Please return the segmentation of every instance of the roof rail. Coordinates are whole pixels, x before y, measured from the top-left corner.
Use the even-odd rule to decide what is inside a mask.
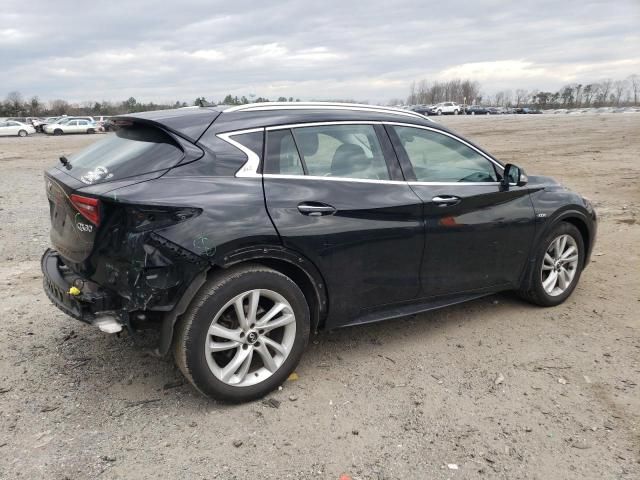
[[[234,106],[223,110],[223,113],[240,112],[265,111],[272,110],[313,109],[342,110],[365,111],[374,111],[374,112],[408,116],[416,118],[431,120],[427,117],[419,113],[398,108],[363,104],[324,102],[264,102],[262,103],[256,103]]]

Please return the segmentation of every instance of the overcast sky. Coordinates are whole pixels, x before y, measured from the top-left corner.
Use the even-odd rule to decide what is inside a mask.
[[[345,98],[384,102],[393,97],[406,97],[411,80],[469,78],[480,81],[485,95],[505,88],[556,89],[569,82],[594,82],[607,77],[619,79],[640,71],[640,0],[537,0],[401,1],[397,0],[245,1],[182,0],[146,1],[2,0],[0,10],[0,98],[14,90],[46,100],[62,98],[74,101],[134,98],[145,101],[192,100],[198,96],[220,101],[226,93],[269,97],[292,96],[305,100]]]

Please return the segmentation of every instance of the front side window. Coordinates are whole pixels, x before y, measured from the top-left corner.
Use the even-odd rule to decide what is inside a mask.
[[[386,163],[374,127],[370,125],[326,125],[328,126],[306,127],[293,129],[294,138],[308,175],[326,177],[335,177],[380,180],[386,180],[390,178]]]
[[[453,138],[437,132],[416,128],[395,126],[394,128],[413,168],[417,181],[424,182],[496,182],[497,176],[493,164],[486,158],[473,149]]]

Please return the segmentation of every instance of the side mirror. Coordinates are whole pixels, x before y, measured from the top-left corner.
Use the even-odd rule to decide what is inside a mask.
[[[528,181],[528,179],[525,172],[522,168],[512,164],[507,164],[505,167],[502,180],[502,187],[506,190],[508,190],[510,185],[515,185],[520,187],[526,185]]]

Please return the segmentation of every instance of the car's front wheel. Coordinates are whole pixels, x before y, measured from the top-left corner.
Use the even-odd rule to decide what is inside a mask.
[[[573,225],[567,222],[561,222],[546,235],[538,249],[532,277],[533,281],[530,290],[522,290],[518,293],[528,301],[543,306],[555,306],[561,304],[571,295],[579,280],[584,263],[584,242],[580,231]]]
[[[21,137],[26,137],[28,134],[29,133],[25,130],[21,130],[18,132],[18,136]]]
[[[60,129],[55,129],[53,133],[54,136],[59,136],[63,134],[63,131]]]
[[[174,354],[176,362],[183,373],[200,392],[213,398],[233,402],[247,401],[262,397],[282,384],[297,365],[307,344],[310,330],[310,313],[304,294],[291,279],[277,271],[257,265],[251,265],[234,268],[218,274],[204,285],[177,326],[174,344]]]

